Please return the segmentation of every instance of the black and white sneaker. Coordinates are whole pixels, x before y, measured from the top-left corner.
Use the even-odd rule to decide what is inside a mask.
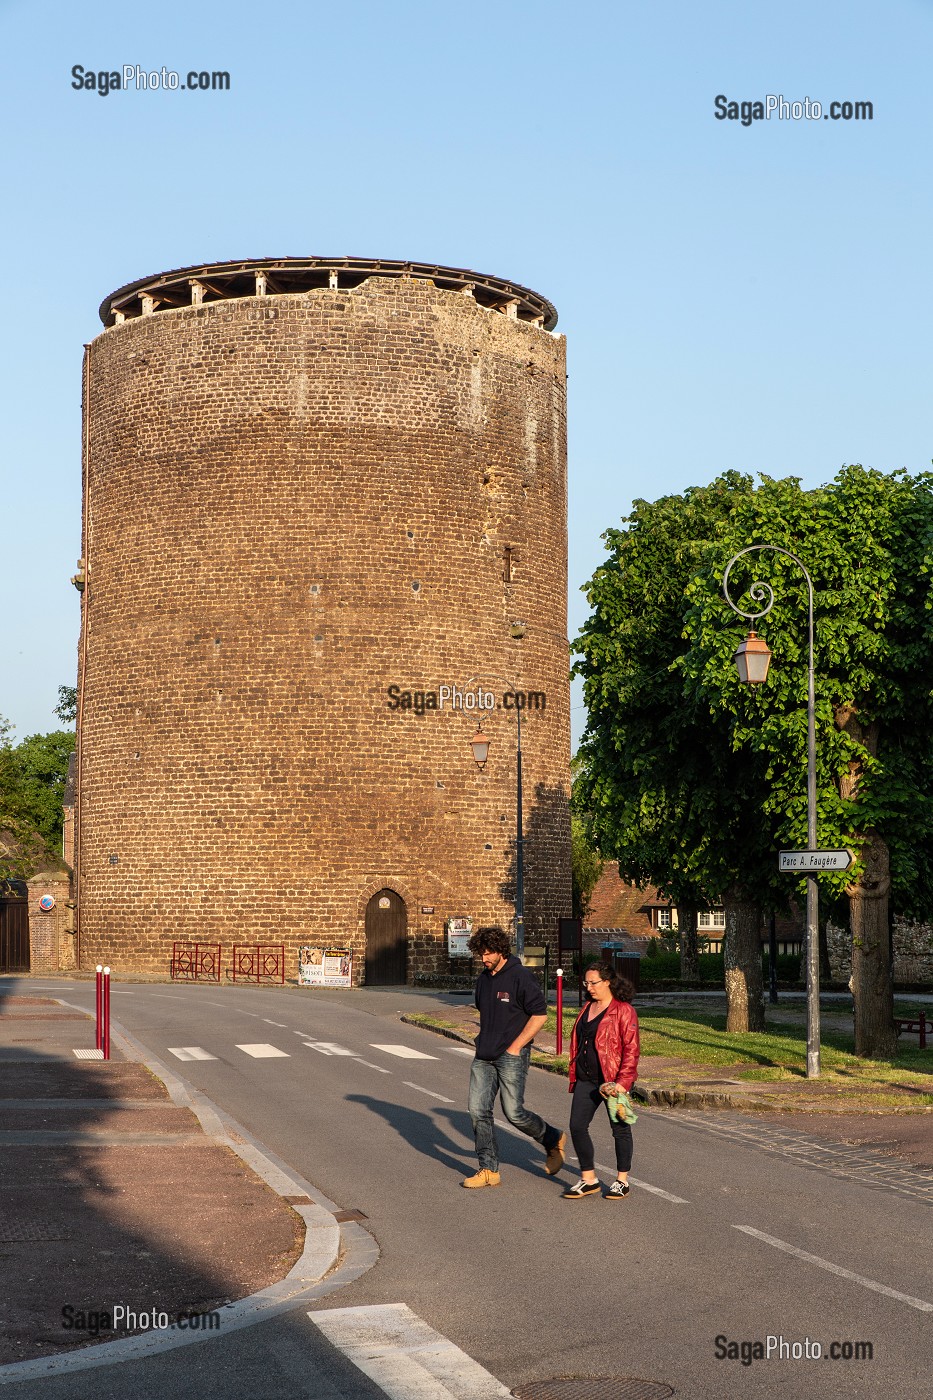
[[[562,1198],[567,1199],[581,1199],[585,1197],[601,1193],[601,1184],[597,1181],[590,1182],[586,1181],[581,1178],[571,1187],[566,1190],[562,1193]]]
[[[604,1199],[609,1200],[620,1200],[626,1198],[630,1192],[630,1187],[627,1182],[623,1182],[617,1179],[611,1185],[604,1194]]]

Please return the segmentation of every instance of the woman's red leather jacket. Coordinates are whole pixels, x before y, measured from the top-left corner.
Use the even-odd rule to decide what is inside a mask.
[[[628,1093],[636,1079],[640,1049],[637,1013],[629,1002],[622,1002],[614,999],[606,1009],[596,1032],[595,1047],[605,1082],[616,1082]],[[588,1002],[580,1012],[571,1035],[569,1057],[569,1088],[572,1092],[576,1079],[577,1027],[589,1009]]]

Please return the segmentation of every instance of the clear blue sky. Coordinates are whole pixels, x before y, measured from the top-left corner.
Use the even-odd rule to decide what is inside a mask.
[[[2,392],[3,529],[0,712],[15,723],[17,738],[53,727],[58,684],[74,682],[79,599],[69,584],[80,544],[80,380],[82,345],[101,331],[96,309],[104,294],[137,277],[189,263],[252,256],[344,253],[447,263],[515,279],[553,300],[568,340],[570,407],[570,635],[586,615],[580,588],[604,556],[599,535],[629,512],[632,500],[680,490],[730,468],[827,480],[844,461],[920,471],[931,462],[931,301],[933,4],[928,0],[770,0],[641,0],[444,5],[436,0],[349,0],[340,6],[161,1],[158,5],[0,2],[4,148]],[[121,69],[229,70],[229,93],[75,92],[70,69]],[[872,101],[873,121],[716,121],[715,96],[738,100]]]

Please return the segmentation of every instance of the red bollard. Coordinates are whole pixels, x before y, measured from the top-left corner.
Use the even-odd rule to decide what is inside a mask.
[[[562,1053],[563,1037],[563,969],[559,968],[556,971],[556,1052],[558,1056]]]
[[[103,967],[99,963],[96,968],[96,1047],[99,1051],[102,1047],[103,994],[102,991],[102,979]]]
[[[106,966],[103,969],[103,1018],[102,1047],[104,1060],[109,1060],[110,1056],[110,968]]]

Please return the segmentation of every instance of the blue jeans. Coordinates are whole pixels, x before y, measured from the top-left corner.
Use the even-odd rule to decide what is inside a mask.
[[[499,1164],[498,1146],[494,1126],[493,1112],[497,1094],[501,1096],[502,1111],[509,1122],[516,1128],[540,1143],[548,1150],[558,1142],[561,1136],[559,1130],[549,1125],[538,1115],[525,1108],[523,1098],[531,1051],[527,1045],[518,1055],[504,1054],[492,1061],[474,1059],[470,1075],[469,1110],[474,1132],[480,1168],[497,1171]]]

